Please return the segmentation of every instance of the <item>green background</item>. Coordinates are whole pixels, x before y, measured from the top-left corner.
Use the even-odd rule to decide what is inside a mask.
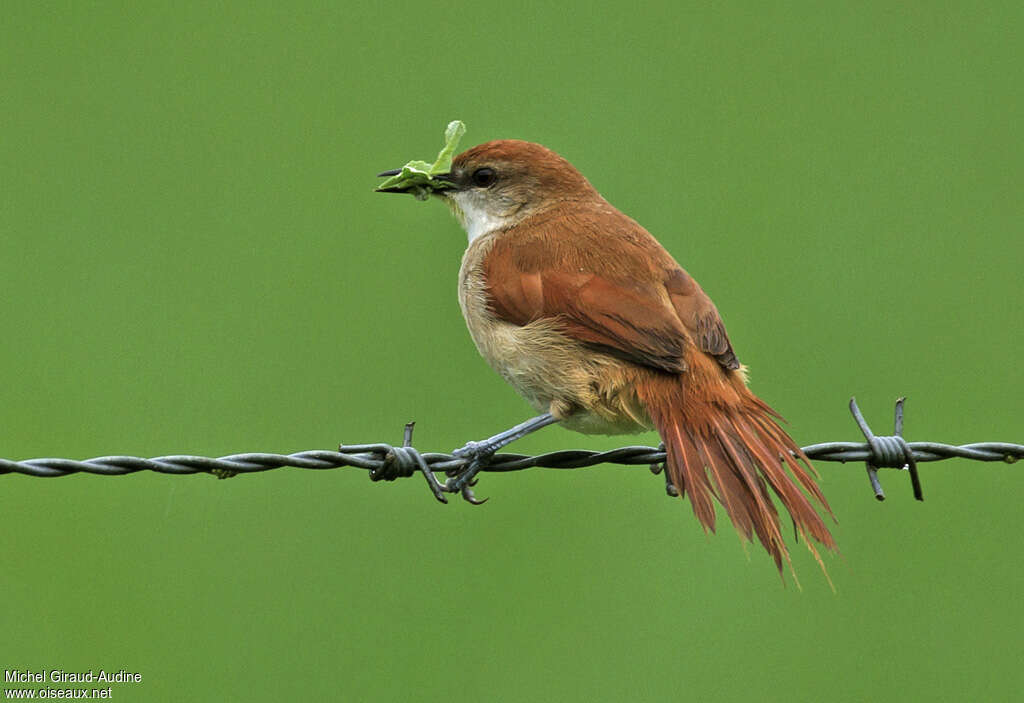
[[[416,446],[445,451],[523,420],[532,411],[476,354],[457,308],[454,283],[466,237],[441,205],[373,193],[376,172],[436,154],[450,118],[468,123],[464,147],[502,136],[541,141],[571,159],[609,200],[650,229],[715,298],[756,391],[785,414],[798,444],[859,438],[845,404],[855,394],[878,433],[890,430],[893,399],[907,394],[907,438],[945,442],[1022,441],[1022,136],[1024,16],[1020,3],[668,3],[599,9],[590,3],[388,3],[5,3],[0,28],[0,326],[0,455],[11,459],[330,449],[340,442],[400,442],[404,422],[417,419]],[[803,588],[783,586],[760,548],[745,550],[729,528],[705,538],[688,507],[665,498],[661,478],[622,467],[485,476],[476,489],[488,505],[436,504],[420,479],[373,485],[362,470],[279,470],[220,482],[209,476],[1,477],[0,666],[140,671],[143,683],[113,685],[116,700],[1007,700],[1024,687],[1019,648],[1024,619],[1020,466],[954,461],[922,467],[926,503],[914,503],[906,475],[882,474],[890,500],[875,503],[861,465],[819,464],[843,555],[830,560],[834,595],[803,548],[793,550]],[[514,446],[524,452],[656,442],[656,437],[585,437],[552,427]]]

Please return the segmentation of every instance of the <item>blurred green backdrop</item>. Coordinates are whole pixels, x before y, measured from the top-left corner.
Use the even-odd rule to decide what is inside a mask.
[[[784,413],[799,444],[859,438],[844,404],[855,393],[877,432],[889,430],[894,397],[907,394],[907,438],[958,443],[1022,438],[1022,138],[1024,11],[1015,3],[655,3],[600,11],[589,3],[434,4],[430,3],[7,3],[3,9],[0,191],[1,457],[301,451],[349,442],[400,441],[403,422],[415,419],[420,449],[447,450],[525,419],[530,409],[476,355],[457,308],[454,283],[465,236],[441,205],[372,193],[377,171],[436,154],[446,121],[460,117],[470,127],[463,147],[501,136],[541,141],[572,160],[612,202],[647,226],[715,298],[756,391]],[[883,474],[890,500],[874,502],[861,465],[818,465],[838,520],[833,595],[803,548],[794,549],[803,589],[781,586],[769,558],[725,530],[706,539],[687,506],[665,498],[660,478],[621,468],[485,476],[477,489],[487,506],[436,505],[420,479],[373,485],[362,471],[279,470],[220,482],[208,476],[2,477],[0,662],[5,668],[138,670],[143,683],[114,685],[115,699],[144,700],[998,700],[1020,695],[1022,469],[960,461],[922,467],[927,503],[915,504],[905,475]],[[587,438],[553,427],[513,447],[522,452],[656,442],[656,437]]]

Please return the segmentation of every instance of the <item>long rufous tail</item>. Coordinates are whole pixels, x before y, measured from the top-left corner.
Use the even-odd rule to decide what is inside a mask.
[[[749,541],[755,534],[781,571],[784,560],[791,565],[790,555],[781,532],[779,518],[770,493],[776,496],[791,516],[796,530],[824,570],[815,541],[832,551],[837,547],[814,503],[832,515],[830,507],[811,475],[817,475],[804,453],[778,425],[779,415],[747,388],[740,372],[723,372],[711,359],[695,354],[689,371],[679,376],[660,375],[638,385],[638,393],[666,447],[668,476],[681,496],[688,496],[697,517],[707,530],[715,531],[715,498],[723,505],[737,530]]]

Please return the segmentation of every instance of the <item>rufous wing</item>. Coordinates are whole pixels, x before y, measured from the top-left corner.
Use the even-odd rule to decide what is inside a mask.
[[[551,219],[526,228],[528,222],[496,238],[484,261],[490,307],[497,317],[520,326],[543,318],[557,318],[568,335],[614,356],[667,372],[678,373],[685,371],[684,353],[689,344],[714,357],[727,370],[740,367],[715,306],[703,290],[640,225],[615,210],[615,218],[606,211],[593,214],[583,210],[561,220]]]

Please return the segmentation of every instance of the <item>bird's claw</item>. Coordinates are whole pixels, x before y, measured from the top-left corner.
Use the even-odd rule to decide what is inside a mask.
[[[468,503],[475,505],[481,505],[487,501],[487,498],[481,499],[476,498],[471,487],[477,481],[473,481],[461,488],[461,495]]]
[[[477,483],[477,475],[489,462],[496,450],[483,442],[469,442],[462,447],[453,451],[452,456],[469,460],[462,468],[448,470],[446,474],[448,478],[444,485],[444,491],[452,493],[459,493],[463,499],[474,505],[483,504],[487,499],[477,499],[472,489]]]
[[[476,475],[483,467],[486,464],[477,459],[474,459],[460,471],[451,475],[446,481],[444,485],[445,492],[454,493],[459,493],[464,500],[474,505],[479,505],[484,503],[487,499],[477,499],[472,489],[477,483]]]
[[[670,497],[679,497],[680,493],[674,484],[669,474],[665,469],[665,462],[663,462],[650,464],[650,471],[656,475],[661,474],[664,470],[665,474],[665,486],[666,494]],[[664,452],[665,448],[664,443],[659,445],[659,451]]]

